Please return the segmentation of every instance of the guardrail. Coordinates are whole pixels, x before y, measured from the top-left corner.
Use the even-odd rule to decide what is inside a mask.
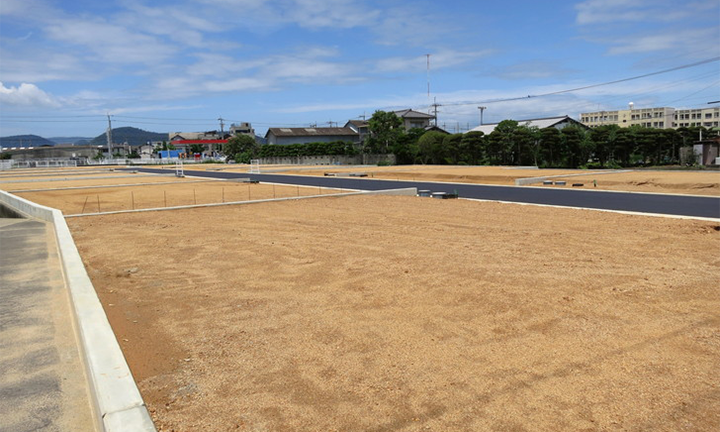
[[[60,257],[72,304],[73,317],[83,359],[89,382],[97,425],[101,431],[108,432],[134,431],[141,432],[156,432],[155,428],[115,336],[82,261],[65,220],[61,211],[40,205],[0,190],[0,202],[24,215],[54,224]]]

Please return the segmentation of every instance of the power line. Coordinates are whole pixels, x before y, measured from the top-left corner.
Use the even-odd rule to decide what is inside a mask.
[[[671,72],[698,66],[720,60],[720,56],[693,63],[662,70],[632,77],[620,79],[612,81],[595,84],[569,89],[528,96],[499,99],[495,99],[482,101],[467,101],[443,104],[445,106],[450,106],[471,105],[515,101],[548,96],[574,92],[587,89],[610,85],[639,79]]]

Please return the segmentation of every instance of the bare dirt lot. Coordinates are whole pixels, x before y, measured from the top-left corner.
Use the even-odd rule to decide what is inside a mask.
[[[339,190],[314,187],[301,187],[266,184],[255,184],[227,181],[199,181],[186,180],[175,181],[171,184],[154,184],[101,188],[50,190],[31,192],[14,192],[19,196],[40,204],[59,209],[66,215],[101,212],[206,204],[318,195],[337,193]]]
[[[594,430],[711,431],[720,428],[720,290],[720,227],[717,223],[457,200],[362,196],[198,209],[73,218],[67,219],[87,268],[158,428],[163,431],[300,431],[451,431]]]
[[[556,180],[566,180],[569,187],[571,183],[584,183],[584,187],[593,187],[593,180],[597,181],[597,188],[609,190],[685,194],[720,196],[720,171],[657,171],[646,170],[621,173],[615,173],[599,175],[595,174],[552,179]]]

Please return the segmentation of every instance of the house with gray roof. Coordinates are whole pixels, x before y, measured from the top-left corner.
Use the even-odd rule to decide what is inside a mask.
[[[403,121],[403,127],[407,130],[414,128],[426,129],[431,126],[432,126],[431,121],[435,119],[435,116],[410,109],[406,109],[393,112]]]
[[[580,126],[585,129],[589,129],[588,127],[566,115],[566,116],[543,118],[536,119],[516,120],[520,126],[535,127],[542,129],[550,127],[553,127],[560,130],[567,126],[572,125]],[[468,131],[469,132],[482,132],[486,135],[490,134],[496,128],[499,123],[492,124],[481,125]]]
[[[331,142],[342,141],[356,143],[360,142],[360,136],[358,132],[349,127],[319,127],[313,128],[310,127],[306,128],[269,128],[265,136],[267,144],[278,145],[300,144],[320,142]]]

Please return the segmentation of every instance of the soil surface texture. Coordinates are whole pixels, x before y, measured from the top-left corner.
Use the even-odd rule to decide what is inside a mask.
[[[159,431],[493,431],[640,431],[712,431],[720,429],[720,273],[720,223],[507,204],[408,197],[354,196],[171,211],[68,218],[78,248]]]

